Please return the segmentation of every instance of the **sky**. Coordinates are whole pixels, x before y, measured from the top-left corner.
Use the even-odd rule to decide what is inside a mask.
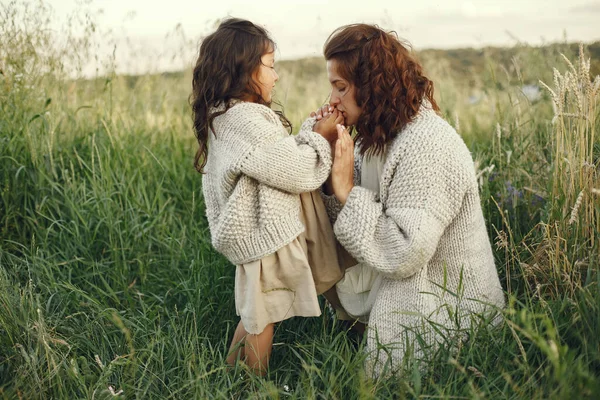
[[[501,1],[481,0],[422,0],[416,1],[390,0],[342,1],[312,0],[304,1],[282,0],[272,1],[210,0],[173,0],[161,1],[135,0],[47,0],[55,14],[55,26],[58,32],[66,17],[77,9],[88,9],[94,16],[99,32],[112,39],[100,44],[100,51],[108,54],[112,53],[116,44],[116,65],[121,72],[143,72],[149,70],[178,70],[193,63],[201,37],[213,30],[217,21],[228,16],[246,18],[267,28],[278,45],[277,58],[292,59],[310,56],[321,56],[323,44],[330,33],[339,26],[358,22],[375,23],[387,30],[394,30],[417,49],[433,48],[480,47],[488,45],[509,46],[521,41],[534,45],[560,40],[589,42],[600,39],[600,0],[505,0]]]

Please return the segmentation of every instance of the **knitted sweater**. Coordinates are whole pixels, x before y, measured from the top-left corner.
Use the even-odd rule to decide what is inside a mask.
[[[259,259],[288,244],[305,229],[299,218],[300,204],[299,193],[312,191],[320,187],[329,175],[332,163],[330,146],[326,139],[311,130],[315,121],[312,117],[303,124],[298,135],[294,136],[289,135],[275,112],[267,107],[256,103],[238,102],[223,114],[215,118],[213,124],[214,132],[209,133],[207,162],[202,180],[202,187],[212,244],[216,250],[223,254],[234,264],[238,265]]]
[[[407,340],[413,344],[417,358],[423,357],[427,347],[447,338],[450,333],[469,327],[470,315],[504,305],[504,298],[482,212],[476,177],[470,152],[457,132],[432,110],[423,106],[418,115],[398,135],[386,151],[385,163],[380,182],[380,195],[359,186],[353,188],[344,206],[330,197],[324,195],[330,217],[335,221],[334,231],[340,243],[360,262],[367,263],[383,275],[383,280],[370,315],[367,348],[369,352],[368,367],[376,375],[380,374],[384,367],[394,369],[400,366],[405,353]],[[424,339],[425,347],[414,340],[417,334]],[[360,167],[360,157],[355,164],[355,180]],[[377,344],[384,344],[390,351],[391,357]],[[432,323],[441,325],[440,333],[432,328]]]

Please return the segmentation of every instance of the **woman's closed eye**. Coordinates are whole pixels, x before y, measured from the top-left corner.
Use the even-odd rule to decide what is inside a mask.
[[[341,87],[336,87],[336,89],[340,96],[342,96],[346,94],[347,87],[345,86]]]

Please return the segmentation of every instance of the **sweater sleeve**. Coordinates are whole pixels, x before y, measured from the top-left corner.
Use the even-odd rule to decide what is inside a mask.
[[[354,187],[338,217],[334,227],[335,234],[342,245],[360,262],[365,262],[383,274],[394,279],[405,279],[416,273],[429,262],[436,250],[439,241],[444,231],[459,211],[466,190],[465,175],[462,171],[463,166],[449,148],[444,148],[442,143],[435,144],[435,140],[428,140],[412,146],[407,146],[400,152],[401,156],[390,179],[386,207],[379,201],[374,192],[360,187]]]
[[[264,184],[292,193],[299,193],[312,191],[318,189],[327,178],[330,173],[332,161],[330,144],[320,135],[312,131],[313,124],[310,117],[302,126],[298,135],[281,137],[280,127],[267,120],[254,119],[250,122],[249,131],[260,138],[260,142],[246,154],[239,164],[242,173]]]

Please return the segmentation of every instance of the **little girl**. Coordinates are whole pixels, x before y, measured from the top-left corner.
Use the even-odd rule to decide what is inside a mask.
[[[281,112],[270,109],[272,91],[279,77],[274,69],[274,43],[263,28],[241,19],[227,19],[210,35],[203,40],[193,75],[192,105],[194,117],[194,127],[199,146],[195,161],[196,168],[203,173],[202,186],[213,247],[236,265],[235,288],[236,312],[241,318],[233,338],[227,362],[231,364],[240,356],[255,373],[263,375],[267,368],[273,340],[273,324],[293,316],[318,316],[321,312],[316,296],[331,288],[343,276],[337,261],[335,238],[322,201],[317,191],[330,174],[332,159],[330,143],[337,139],[336,125],[344,122],[341,113],[336,112],[316,123],[314,118],[307,119],[296,136],[290,136],[291,125]]]

